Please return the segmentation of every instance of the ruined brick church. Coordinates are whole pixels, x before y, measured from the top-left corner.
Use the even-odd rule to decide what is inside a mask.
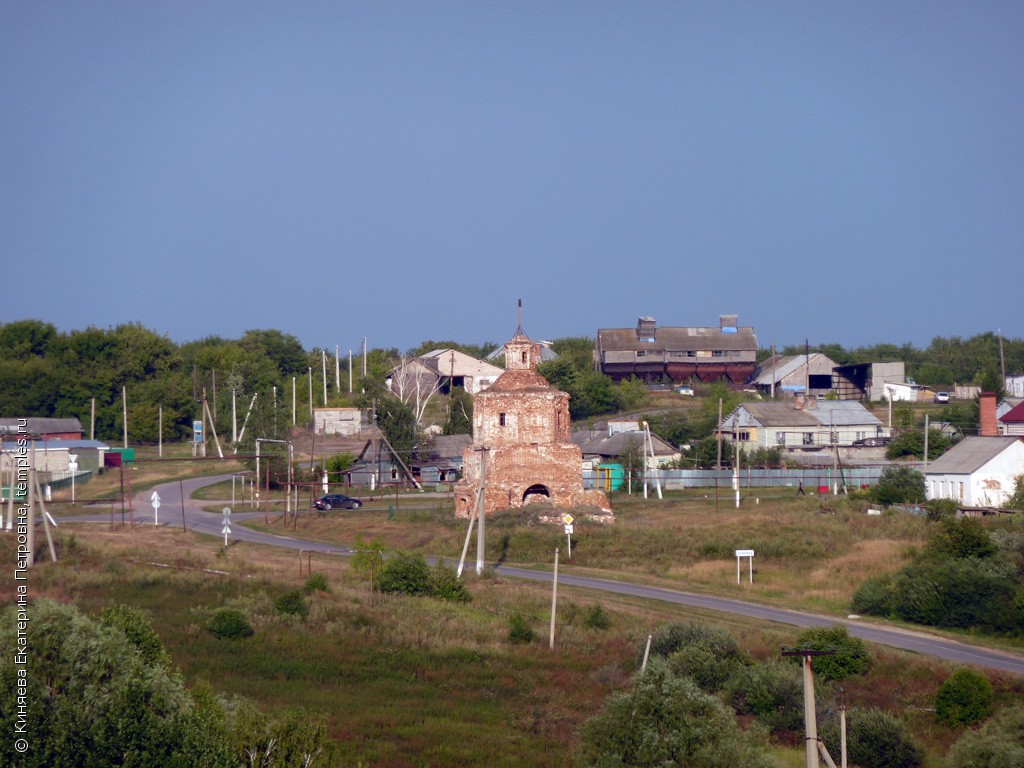
[[[467,518],[478,502],[479,488],[484,486],[484,513],[520,507],[540,500],[561,508],[594,507],[610,514],[609,500],[602,491],[582,488],[582,450],[572,442],[568,394],[551,386],[536,370],[542,347],[524,335],[521,324],[516,335],[505,344],[505,370],[489,388],[473,396],[473,442],[464,452],[464,477],[455,486],[456,516]]]

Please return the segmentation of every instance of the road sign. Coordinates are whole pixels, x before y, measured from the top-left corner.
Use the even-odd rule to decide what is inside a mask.
[[[573,523],[574,519],[571,515],[567,513],[563,518],[563,520],[566,525],[570,525]]]
[[[193,427],[194,434],[193,443],[204,443],[203,428],[203,421],[199,420],[193,420]]]
[[[739,550],[735,550],[735,557],[752,557],[755,555],[755,551],[751,549],[747,550],[748,549]]]
[[[565,527],[565,533],[568,534],[572,534],[574,529],[572,524],[566,524]]]
[[[229,507],[225,507],[223,510],[223,523],[222,532],[224,535],[224,546],[228,547],[228,535],[231,533],[230,522],[231,511]]]
[[[154,491],[151,496],[151,503],[153,507],[154,511],[154,525],[158,525],[158,510],[160,506],[160,498],[158,493]]]

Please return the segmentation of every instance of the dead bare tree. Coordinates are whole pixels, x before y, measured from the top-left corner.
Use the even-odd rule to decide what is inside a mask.
[[[410,359],[403,357],[392,373],[390,381],[391,392],[404,404],[413,410],[418,428],[422,426],[423,416],[429,402],[441,389],[442,377],[416,358]]]

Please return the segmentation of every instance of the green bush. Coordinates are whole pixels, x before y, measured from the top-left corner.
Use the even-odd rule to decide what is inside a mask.
[[[536,634],[526,617],[519,613],[515,613],[510,616],[508,621],[509,627],[509,640],[514,643],[529,643],[534,641]]]
[[[297,590],[292,590],[278,597],[275,601],[274,606],[277,613],[288,616],[296,616],[305,619],[308,615],[309,609],[301,592]]]
[[[733,636],[727,630],[696,623],[676,623],[662,629],[658,644],[652,638],[652,655],[666,655],[674,674],[690,676],[703,691],[712,692],[720,691],[727,680],[739,671],[747,660]]]
[[[803,726],[803,681],[801,668],[780,660],[772,660],[743,668],[730,680],[727,691],[729,700],[738,714],[754,714],[773,733],[800,730]]]
[[[254,631],[246,616],[240,610],[229,608],[223,608],[215,611],[208,624],[208,629],[214,636],[220,639],[239,639],[253,635]]]
[[[598,767],[663,768],[667,766],[685,766],[689,768],[771,768],[777,765],[769,753],[763,731],[758,728],[740,729],[733,712],[717,698],[701,691],[690,678],[675,675],[662,658],[654,657],[631,691],[612,694],[598,715],[584,723],[580,730],[580,749],[576,761],[577,766]]]
[[[873,489],[872,494],[875,501],[882,504],[920,503],[925,500],[925,487],[924,476],[918,471],[912,468],[904,466],[889,466],[884,469],[878,483]]]
[[[834,655],[815,656],[813,663],[815,677],[823,681],[839,680],[866,673],[872,663],[865,641],[850,635],[846,626],[836,626],[812,628],[800,633],[797,642],[798,647],[819,650],[835,650]],[[802,657],[792,657],[794,661],[802,662]]]
[[[318,572],[311,575],[307,580],[303,587],[303,591],[307,594],[311,594],[315,591],[330,593],[331,591],[327,578],[323,573]]]
[[[911,739],[902,723],[886,711],[872,708],[856,708],[847,711],[847,752],[850,764],[875,768],[916,768],[921,765],[924,757],[922,749]],[[832,756],[837,759],[840,752],[840,731],[838,718],[829,718],[820,724],[819,735]]]
[[[608,615],[600,604],[595,604],[588,607],[583,618],[583,623],[585,627],[598,630],[607,630],[610,626],[610,620]]]
[[[959,507],[958,501],[951,499],[935,499],[924,502],[924,506],[928,519],[932,521],[939,521],[945,519],[954,517]]]
[[[430,595],[432,591],[430,569],[422,555],[416,554],[398,553],[383,562],[376,588],[383,593],[390,593],[414,595]]]
[[[463,581],[459,578],[455,569],[448,566],[442,561],[437,564],[431,573],[431,581],[430,586],[432,595],[448,601],[465,603],[471,601],[471,595]]]
[[[993,698],[993,689],[987,677],[972,669],[964,667],[958,670],[939,687],[936,698],[936,716],[939,721],[955,725],[970,725],[985,719],[991,714]]]
[[[1024,765],[1024,705],[1020,704],[1003,711],[985,723],[976,731],[969,731],[956,742],[950,750],[946,762],[947,768],[1016,768]]]
[[[998,549],[983,524],[975,518],[965,517],[961,518],[946,518],[941,520],[938,527],[932,534],[923,553],[925,557],[937,560],[975,558],[983,559],[998,554]]]
[[[856,613],[889,617],[893,611],[893,601],[892,597],[893,581],[892,577],[888,575],[883,575],[869,578],[860,585],[854,594],[851,603],[851,609]]]
[[[139,652],[144,662],[151,665],[156,664],[165,667],[171,667],[171,658],[152,626],[141,612],[130,606],[119,604],[106,607],[100,613],[99,621],[101,625],[118,629]]]

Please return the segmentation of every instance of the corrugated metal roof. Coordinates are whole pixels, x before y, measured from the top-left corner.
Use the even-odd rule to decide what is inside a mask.
[[[605,432],[595,432],[588,430],[579,430],[573,432],[571,437],[573,442],[580,447],[584,455],[594,455],[608,457],[621,456],[631,440],[642,447],[645,439],[645,433],[641,431],[628,431],[618,432],[610,436]],[[671,456],[679,452],[668,443],[656,435],[652,433],[653,450],[656,456]]]
[[[735,351],[756,351],[758,346],[753,327],[736,327],[735,332],[725,333],[718,327],[707,328],[687,327],[656,327],[654,341],[642,341],[637,337],[637,328],[615,329],[603,329],[598,332],[598,343],[601,351],[699,351],[712,350]]]
[[[760,424],[767,427],[831,426],[857,426],[864,425],[881,426],[881,421],[856,401],[834,401],[824,400],[815,402],[812,408],[796,409],[792,403],[784,402],[745,403],[740,407],[744,409]]]
[[[1019,442],[1019,438],[1012,436],[996,437],[972,436],[966,438],[933,462],[928,463],[926,474],[969,474],[975,472],[1015,443]]]
[[[1021,402],[998,419],[1006,424],[1012,422],[1015,423],[1024,422],[1024,402]]]
[[[20,421],[27,421],[27,434],[35,433],[42,434],[68,432],[82,432],[83,428],[78,418],[60,418],[30,417],[26,419],[10,418],[0,418],[0,431],[11,433],[17,433]]]

